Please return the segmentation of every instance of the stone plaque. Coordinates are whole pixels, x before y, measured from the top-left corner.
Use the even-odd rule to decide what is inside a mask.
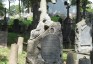
[[[61,50],[60,40],[58,36],[54,34],[49,34],[43,38],[41,42],[41,55],[44,60],[47,64],[53,64],[58,62],[60,58],[60,56],[61,52],[60,54]]]
[[[9,34],[5,31],[0,31],[0,47],[6,47],[7,45],[7,34]]]

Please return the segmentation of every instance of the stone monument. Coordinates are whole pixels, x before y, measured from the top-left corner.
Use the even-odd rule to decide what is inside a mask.
[[[92,49],[92,34],[91,30],[92,32],[92,27],[91,23],[87,22],[85,19],[81,19],[83,20],[79,22],[76,24],[76,29],[75,36],[76,34],[75,39],[75,50],[77,54],[77,60],[79,60],[79,59],[84,57],[89,58],[89,54]]]
[[[53,22],[49,16],[47,12],[47,4],[46,0],[41,0],[40,5],[39,11],[41,11],[39,23],[37,26],[37,28],[31,31],[30,37],[28,41],[27,52],[26,64],[62,64],[61,56],[62,57],[61,53],[62,51],[61,52],[62,46],[62,37],[61,24],[58,22]],[[56,3],[56,0],[50,0],[53,2],[51,3]]]

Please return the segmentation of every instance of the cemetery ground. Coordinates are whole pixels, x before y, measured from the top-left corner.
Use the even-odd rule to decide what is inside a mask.
[[[0,48],[0,64],[8,64],[9,60],[10,50],[10,48]],[[26,51],[23,51],[23,53],[18,55],[18,64],[25,64],[25,60],[27,53]],[[67,57],[67,52],[63,52],[63,60],[66,61]]]
[[[29,32],[23,33],[13,32],[13,28],[14,29],[12,25],[14,25],[13,23],[13,19],[11,19],[9,23],[8,30],[9,30],[8,35],[7,39],[8,37],[7,41],[8,40],[7,48],[0,48],[0,64],[8,64],[9,60],[9,57],[11,48],[11,44],[16,43],[17,43],[18,37],[20,36],[24,37],[23,50],[22,54],[19,54],[18,57],[18,64],[25,64],[25,61],[27,53],[26,48],[27,50],[27,40],[29,39],[30,35],[30,33]],[[68,49],[64,49],[63,51],[63,55],[62,53],[63,57],[62,55],[63,61],[66,61],[67,57],[67,54],[69,49],[67,50]],[[20,23],[22,26],[25,25],[26,26],[30,25],[31,21],[29,20],[26,21],[30,21],[28,23],[25,21],[24,20],[22,24]],[[58,21],[59,17],[55,16],[53,17],[52,18],[53,21]],[[22,32],[26,31],[24,28],[23,26],[23,30],[24,31],[20,31]],[[15,25],[15,26],[16,26],[17,25]]]
[[[8,64],[9,61],[10,49],[11,46],[10,45],[14,42],[15,43],[17,39],[19,34],[13,33],[8,33],[8,47],[6,48],[0,48],[0,64]],[[18,64],[25,64],[26,54],[27,56],[26,47],[27,44],[24,44],[23,48],[25,49],[23,50],[22,54],[19,54],[18,57]],[[66,52],[63,52],[63,60],[66,61],[67,57],[67,50],[65,49],[64,51]],[[29,37],[25,36],[24,37],[26,38],[25,41],[26,42]]]
[[[0,48],[0,64],[8,64],[9,60],[10,51],[11,47],[11,44],[16,43],[19,35],[21,36],[23,35],[22,34],[14,33],[8,33],[8,42],[7,47],[3,48]],[[25,64],[25,60],[27,52],[26,51],[26,44],[24,44],[24,50],[21,55],[20,53],[18,56],[18,64]],[[25,40],[26,38],[27,40],[27,36],[24,36],[24,35],[22,36],[26,37]]]

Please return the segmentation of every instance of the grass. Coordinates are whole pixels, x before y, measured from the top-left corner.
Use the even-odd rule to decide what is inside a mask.
[[[18,38],[18,36],[23,36],[25,40],[25,43],[28,39],[29,37],[30,36],[21,34],[13,33],[8,33],[8,46],[9,44],[8,48],[0,48],[0,64],[8,64],[9,60],[10,50],[10,46],[12,43],[16,43]],[[25,64],[25,60],[27,52],[26,51],[23,51],[23,53],[18,55],[18,64]],[[63,60],[66,61],[67,57],[67,52],[63,52]],[[26,45],[24,45],[24,50],[25,50]],[[63,51],[64,51],[64,50],[63,49]],[[65,49],[65,51],[66,51],[66,50]]]
[[[8,37],[8,47],[6,48],[0,48],[0,64],[8,64],[9,61],[10,49],[11,44],[16,43],[17,43],[17,40],[19,36],[23,36],[25,40],[25,43],[27,41],[28,37],[29,36],[21,34],[15,33],[10,32],[12,33],[10,33],[9,31],[8,35],[7,39]],[[18,64],[25,64],[26,53],[27,55],[26,51],[23,51],[23,53],[18,55]],[[25,49],[26,45],[24,45],[24,47]]]
[[[8,64],[9,60],[10,50],[9,48],[0,48],[0,64]],[[26,52],[24,50],[23,53],[18,55],[18,64],[25,64]]]
[[[8,60],[10,52],[10,49],[8,48],[0,48],[0,64],[8,64],[9,60]],[[18,64],[25,64],[25,62],[26,54],[27,54],[24,50],[23,53],[18,55]],[[67,57],[67,52],[63,52],[63,61],[66,61]]]
[[[9,55],[9,49],[7,48],[0,48],[0,64],[7,64]]]
[[[67,57],[67,52],[63,52],[63,61],[66,61]]]

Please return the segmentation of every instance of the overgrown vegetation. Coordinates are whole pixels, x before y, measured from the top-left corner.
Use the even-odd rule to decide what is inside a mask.
[[[10,49],[8,48],[0,48],[0,64],[8,64],[10,52]],[[18,64],[25,64],[26,52],[24,50],[23,53],[18,55]]]
[[[9,60],[10,50],[9,48],[0,48],[0,64],[8,64]],[[18,64],[25,64],[25,61],[27,53],[24,51],[23,52],[23,53],[18,55]],[[63,61],[66,61],[67,57],[67,52],[64,52],[63,55]]]
[[[52,16],[51,19],[52,21],[57,22],[58,22],[58,21],[60,17],[58,16]]]
[[[8,46],[9,46],[14,43],[18,43],[17,42],[19,36],[24,37],[24,42],[28,42],[27,41],[29,38],[30,37],[29,34],[21,34],[10,32],[8,34],[8,40],[7,38],[8,42]]]

